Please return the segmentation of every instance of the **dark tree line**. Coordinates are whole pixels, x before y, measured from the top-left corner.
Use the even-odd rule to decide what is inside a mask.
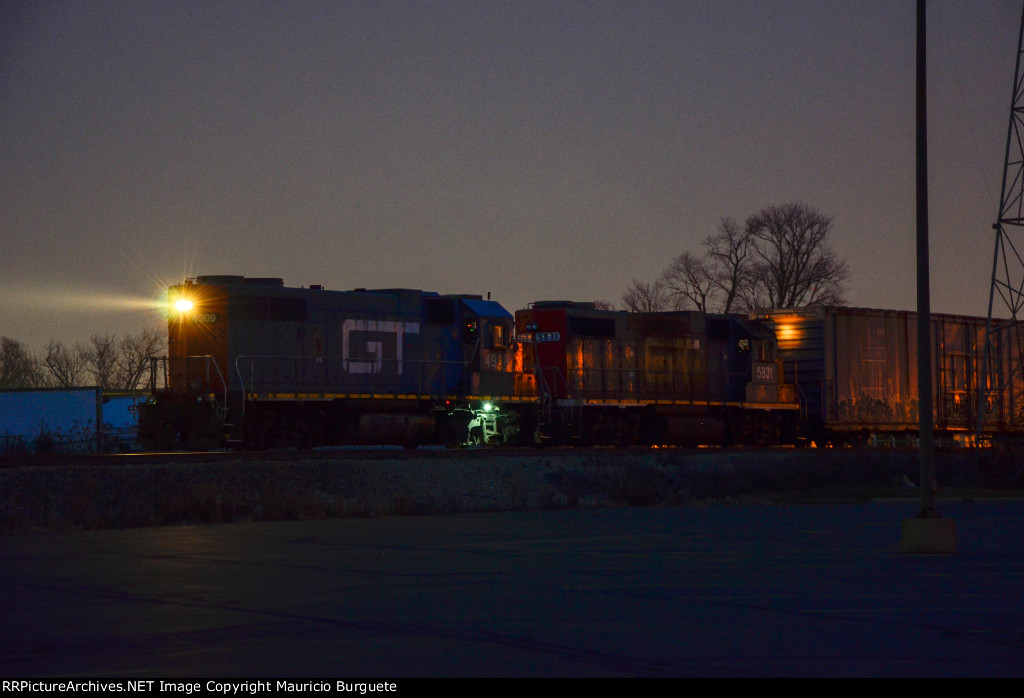
[[[6,337],[0,338],[0,388],[35,388],[54,387],[61,388],[99,386],[105,391],[132,391],[144,386],[144,380],[148,375],[148,357],[163,354],[165,343],[163,334],[157,329],[146,329],[136,334],[127,334],[119,338],[111,334],[92,336],[88,342],[69,345],[57,340],[50,340],[40,353],[33,352],[19,341]]]
[[[742,226],[734,218],[722,218],[717,232],[703,240],[703,255],[685,251],[674,259],[655,281],[648,282],[636,279],[622,297],[624,308],[634,311],[681,310],[694,309],[705,312],[746,312],[764,308],[788,308],[821,305],[842,305],[845,301],[844,281],[849,277],[848,266],[831,249],[832,218],[804,204],[795,202],[777,206],[769,206],[750,216]]]

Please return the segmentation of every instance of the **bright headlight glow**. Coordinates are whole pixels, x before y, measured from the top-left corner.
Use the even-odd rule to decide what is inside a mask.
[[[177,311],[182,312],[187,312],[193,309],[194,305],[192,301],[185,299],[179,299],[174,302],[174,307]]]

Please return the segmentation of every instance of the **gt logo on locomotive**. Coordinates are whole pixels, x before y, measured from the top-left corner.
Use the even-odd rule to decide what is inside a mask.
[[[384,342],[377,339],[363,339],[363,352],[355,352],[363,355],[357,359],[352,358],[353,345],[358,346],[358,341],[353,342],[352,334],[359,333],[373,334],[378,333],[395,334],[395,354],[393,358],[397,364],[397,372],[400,376],[403,372],[403,338],[405,333],[418,334],[420,330],[419,323],[353,319],[344,320],[342,328],[343,352],[343,365],[345,372],[353,374],[377,374],[382,370],[384,362]]]

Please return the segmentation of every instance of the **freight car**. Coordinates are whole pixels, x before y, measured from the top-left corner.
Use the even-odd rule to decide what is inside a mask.
[[[546,439],[567,442],[622,444],[774,444],[790,441],[795,435],[798,404],[793,386],[786,384],[775,351],[775,337],[769,329],[742,316],[714,315],[688,311],[639,313],[598,309],[593,303],[546,300],[516,313],[516,331],[523,350],[523,366],[533,367],[539,402],[541,435]]]
[[[804,441],[857,443],[873,437],[913,436],[918,432],[917,315],[912,312],[838,307],[767,311],[757,316],[772,327],[778,342],[778,355],[797,388],[801,409],[801,437]],[[996,321],[992,336],[995,340],[983,389],[978,388],[985,348],[986,318],[933,314],[931,320],[933,408],[936,434],[951,440],[971,434],[977,429],[979,399],[985,407],[985,432],[1009,434],[1024,432],[1024,387],[1022,383],[1020,342],[1011,340],[1009,333],[1018,330],[1006,321]]]
[[[330,291],[319,286],[288,288],[280,278],[247,278],[240,276],[200,276],[169,288],[169,355],[154,372],[167,387],[158,391],[140,413],[140,438],[148,448],[211,448],[226,441],[255,448],[277,446],[310,447],[339,444],[396,444],[410,447],[427,443],[502,443],[521,431],[520,419],[529,419],[535,400],[531,374],[523,372],[513,342],[513,317],[499,303],[470,295],[448,295],[405,289]]]

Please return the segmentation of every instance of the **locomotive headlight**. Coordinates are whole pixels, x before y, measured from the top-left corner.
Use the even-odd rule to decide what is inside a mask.
[[[177,311],[182,312],[187,312],[192,310],[194,306],[193,302],[187,299],[182,298],[175,301],[174,303],[174,307]]]

